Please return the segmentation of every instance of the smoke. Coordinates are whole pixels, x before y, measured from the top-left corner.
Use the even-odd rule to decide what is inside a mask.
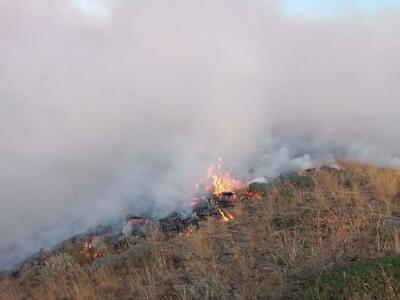
[[[221,156],[229,170],[239,176],[274,176],[285,170],[309,167],[322,162],[332,162],[336,156],[387,166],[400,167],[400,141],[397,137],[400,127],[400,84],[400,10],[382,12],[371,16],[353,15],[333,20],[313,20],[282,15],[277,2],[256,0],[161,1],[157,0],[114,1],[110,16],[96,16],[80,11],[68,0],[3,0],[0,6],[0,265],[6,266],[38,247],[46,247],[67,236],[131,211],[160,216],[186,203],[197,179],[204,175],[209,163]]]

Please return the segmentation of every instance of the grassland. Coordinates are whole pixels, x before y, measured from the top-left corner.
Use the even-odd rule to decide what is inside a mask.
[[[80,251],[81,245],[73,245],[61,254],[55,254],[47,260],[46,265],[28,268],[17,279],[5,274],[0,280],[0,299],[227,299],[398,299],[400,295],[400,225],[400,170],[386,169],[345,162],[341,162],[341,170],[326,169],[304,175],[292,174],[280,178],[267,187],[260,197],[246,197],[231,211],[235,219],[227,223],[211,218],[200,224],[200,229],[184,235],[176,235],[168,239],[156,230],[145,239],[141,238],[128,240],[123,252],[117,253],[111,252],[93,262],[85,262]]]

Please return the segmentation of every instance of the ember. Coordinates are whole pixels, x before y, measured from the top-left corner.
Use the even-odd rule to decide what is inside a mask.
[[[248,190],[245,191],[244,195],[248,197],[253,198],[259,199],[263,196],[260,193],[252,191],[248,189]]]
[[[216,197],[214,196],[213,198],[216,204],[221,207],[231,207],[235,205],[237,199],[236,195],[232,192],[225,192],[220,195],[221,196]]]
[[[84,245],[85,257],[90,261],[92,261],[99,257],[103,256],[104,255],[103,251],[99,250],[96,242],[96,238],[94,237],[90,237],[85,240]]]
[[[137,216],[128,215],[126,219],[126,222],[122,229],[122,234],[125,236],[131,235],[136,236],[140,236],[144,237],[149,230],[152,223],[149,219],[147,219]]]

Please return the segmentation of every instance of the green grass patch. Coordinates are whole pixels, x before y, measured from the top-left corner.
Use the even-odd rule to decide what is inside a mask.
[[[378,258],[358,261],[322,274],[305,292],[304,299],[400,299],[400,256],[386,256]]]

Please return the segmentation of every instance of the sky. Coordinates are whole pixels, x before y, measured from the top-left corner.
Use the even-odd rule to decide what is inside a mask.
[[[346,16],[354,13],[368,15],[373,15],[379,12],[400,6],[400,0],[278,0],[278,4],[283,12],[288,15],[294,15],[312,18],[334,18]],[[112,1],[135,1],[133,0],[72,0],[76,6],[86,13],[102,17],[106,17],[110,16],[112,8]]]
[[[111,2],[113,1],[107,0],[72,0],[74,5],[80,9],[84,12],[89,14],[94,15],[101,17],[109,17],[111,14],[112,7]]]
[[[372,15],[382,11],[390,9],[400,5],[400,0],[281,0],[280,3],[284,12],[289,15],[299,15],[316,18],[326,18],[324,17],[332,18],[346,16],[353,13]]]

